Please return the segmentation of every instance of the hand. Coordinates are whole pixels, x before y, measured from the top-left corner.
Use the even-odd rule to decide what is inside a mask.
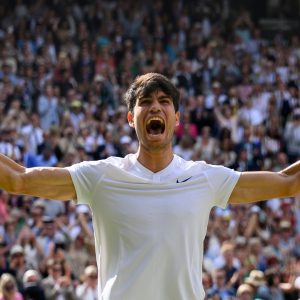
[[[58,283],[62,288],[66,288],[70,286],[71,285],[71,281],[69,277],[67,276],[62,276],[58,279]]]

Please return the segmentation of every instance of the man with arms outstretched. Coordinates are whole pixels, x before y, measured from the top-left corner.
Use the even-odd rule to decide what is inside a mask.
[[[222,166],[215,166],[198,161],[186,161],[172,153],[172,141],[175,128],[179,123],[179,92],[167,78],[157,73],[149,73],[136,78],[125,95],[125,100],[128,106],[128,121],[130,126],[135,129],[139,142],[138,153],[128,155],[124,158],[112,157],[101,161],[84,162],[65,168],[54,168],[42,167],[27,169],[4,156],[0,155],[0,187],[13,194],[22,194],[54,199],[68,200],[73,199],[80,203],[87,204],[92,208],[97,260],[99,270],[99,298],[105,300],[178,300],[195,300],[204,299],[204,292],[201,281],[203,250],[203,242],[211,208],[215,206],[224,207],[228,204],[248,203],[278,197],[288,197],[297,195],[300,191],[300,164],[297,162],[281,172],[246,172],[240,173]]]

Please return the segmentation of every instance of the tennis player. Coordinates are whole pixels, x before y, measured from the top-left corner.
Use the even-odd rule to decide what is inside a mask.
[[[298,162],[279,172],[246,172],[240,173],[222,166],[209,165],[202,161],[186,161],[172,153],[172,141],[175,128],[179,123],[179,90],[165,77],[156,73],[149,73],[136,78],[125,95],[125,100],[128,106],[128,121],[130,126],[135,129],[139,142],[138,151],[123,158],[113,157],[98,161],[85,161],[66,168],[57,168],[41,167],[27,169],[4,156],[0,155],[0,187],[13,194],[22,194],[54,199],[68,200],[73,199],[79,204],[88,204],[92,209],[99,278],[99,299],[106,300],[197,300],[204,299],[204,292],[201,281],[202,272],[203,242],[206,232],[210,210],[215,206],[224,208],[229,204],[248,203],[273,198],[295,196],[300,192],[300,166]]]

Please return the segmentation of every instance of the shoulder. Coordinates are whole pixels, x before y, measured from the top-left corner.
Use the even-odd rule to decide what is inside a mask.
[[[115,168],[122,169],[126,168],[127,165],[130,164],[130,160],[126,156],[125,158],[112,156],[106,159],[94,161],[83,161],[72,165],[65,168],[71,172],[73,172],[85,170],[90,170],[91,172],[96,171],[94,172],[104,171],[108,168]]]
[[[174,158],[176,165],[176,167],[185,169],[198,168],[198,169],[200,168],[204,169],[208,167],[209,165],[204,161],[200,161],[186,160],[179,156],[178,155],[174,154]]]
[[[202,173],[211,178],[215,178],[215,176],[222,176],[235,175],[239,176],[240,174],[241,173],[222,165],[215,165],[207,163],[204,161],[185,161],[182,159],[180,159],[180,163],[183,167],[184,166],[185,170],[189,169],[190,170],[194,173]]]

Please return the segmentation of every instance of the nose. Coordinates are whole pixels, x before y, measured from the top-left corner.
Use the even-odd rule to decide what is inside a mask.
[[[160,103],[157,99],[153,99],[152,103],[151,101],[150,111],[153,112],[159,112],[161,110]]]

